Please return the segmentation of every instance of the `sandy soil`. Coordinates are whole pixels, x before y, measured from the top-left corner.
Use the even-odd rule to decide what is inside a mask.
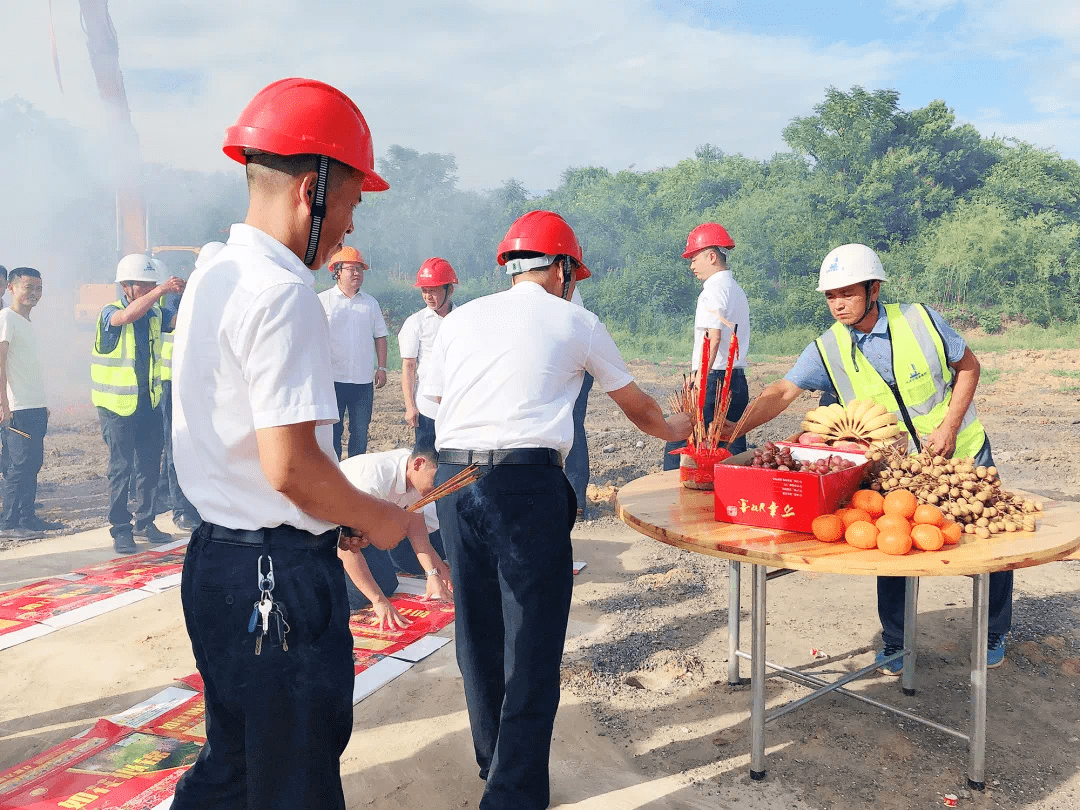
[[[839,697],[816,702],[766,727],[768,780],[752,784],[747,777],[749,688],[726,683],[727,595],[726,564],[666,547],[633,532],[614,519],[609,500],[616,486],[659,468],[662,443],[637,433],[602,393],[593,392],[587,425],[593,464],[590,517],[574,531],[575,557],[590,563],[577,579],[552,760],[553,806],[580,808],[905,808],[940,805],[944,793],[959,794],[961,807],[1063,810],[1080,807],[1080,655],[1078,563],[1057,563],[1017,572],[1013,628],[1006,665],[990,674],[986,793],[965,793],[966,748],[951,738]],[[0,767],[7,767],[188,674],[194,669],[174,591],[0,653]],[[344,764],[348,805],[359,808],[476,807],[481,788],[472,759],[459,677],[450,645],[356,707],[354,733]],[[1006,486],[1080,501],[1080,390],[1080,351],[996,353],[980,357],[987,373],[976,400]],[[880,641],[872,580],[799,574],[770,583],[769,656],[789,666],[839,675],[865,665]],[[967,725],[970,606],[969,579],[924,580],[920,600],[919,694],[904,698],[895,678],[875,677],[858,682],[853,688],[959,728]],[[105,458],[96,419],[88,407],[55,410],[41,486],[42,515],[64,520],[71,531],[104,524]],[[106,531],[98,530],[0,550],[0,590],[112,556]],[[370,449],[386,449],[408,443],[396,377],[377,396]],[[633,371],[641,384],[663,400],[682,372],[674,366],[634,363]],[[773,424],[754,432],[752,443],[789,434],[813,401],[808,395]],[[753,365],[752,394],[787,370],[787,362]],[[774,678],[766,690],[770,704],[781,704],[805,691]],[[742,610],[749,619],[749,582],[745,582]],[[813,661],[811,647],[827,656]]]

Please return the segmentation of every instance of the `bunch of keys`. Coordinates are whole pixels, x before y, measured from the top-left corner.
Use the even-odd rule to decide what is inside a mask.
[[[264,575],[262,569],[263,555],[258,558],[258,586],[261,593],[260,599],[254,603],[253,611],[249,620],[248,633],[256,633],[255,654],[260,655],[264,637],[271,634],[271,643],[279,644],[285,652],[289,651],[286,636],[290,629],[286,620],[285,605],[279,602],[275,603],[272,597],[272,591],[274,587],[274,579],[272,559],[267,554],[266,558],[269,566],[268,572]]]

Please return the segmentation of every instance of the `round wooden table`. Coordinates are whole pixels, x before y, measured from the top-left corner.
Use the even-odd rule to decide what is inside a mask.
[[[637,478],[618,491],[616,512],[621,519],[637,531],[678,548],[729,559],[729,683],[739,683],[739,662],[742,657],[751,661],[751,778],[764,779],[764,724],[829,692],[838,692],[969,742],[969,786],[982,790],[985,784],[986,663],[990,573],[1043,564],[1065,558],[1080,548],[1080,505],[1066,502],[1050,502],[1038,519],[1038,531],[1000,534],[984,540],[965,534],[960,543],[935,552],[916,552],[896,557],[874,550],[859,550],[845,543],[823,543],[804,533],[731,524],[715,521],[712,492],[691,490],[680,486],[677,470]],[[973,611],[970,733],[966,734],[844,688],[845,684],[876,671],[881,661],[830,682],[765,660],[766,581],[798,570],[851,575],[906,577],[905,648],[886,661],[903,657],[902,688],[909,695],[915,691],[917,597],[919,577],[963,575],[973,576]],[[765,715],[765,667],[815,691]],[[743,561],[753,566],[753,589],[750,654],[739,646],[740,569]]]

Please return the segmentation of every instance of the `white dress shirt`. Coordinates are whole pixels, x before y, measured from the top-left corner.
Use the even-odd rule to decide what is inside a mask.
[[[438,411],[438,403],[419,392],[425,390],[424,380],[431,367],[431,354],[437,334],[444,318],[427,306],[407,318],[398,334],[399,354],[403,359],[417,359],[417,385],[415,393],[416,405],[420,413],[431,419],[435,419]]]
[[[341,471],[355,488],[370,495],[390,502],[404,509],[421,499],[418,490],[408,488],[407,471],[411,450],[403,448],[383,452],[362,454],[348,458],[340,463]],[[438,530],[439,525],[434,502],[422,508],[429,533]]]
[[[268,234],[244,224],[235,224],[227,244],[209,263],[191,273],[178,313],[173,363],[173,441],[176,472],[182,489],[204,520],[234,529],[249,530],[285,524],[317,534],[334,527],[303,512],[269,484],[261,467],[255,433],[259,429],[315,421],[319,447],[336,462],[330,425],[337,421],[337,407],[329,360],[330,335],[326,318],[313,287],[314,277],[295,254]]]
[[[362,289],[350,298],[336,285],[318,295],[326,314],[331,334],[330,350],[332,375],[335,382],[358,384],[369,384],[373,382],[376,363],[374,340],[389,335],[378,301]]]
[[[442,398],[436,421],[437,448],[484,450],[536,447],[556,448],[565,458],[573,443],[573,407],[586,370],[593,375],[600,389],[609,393],[634,381],[604,325],[588,310],[552,295],[535,282],[521,281],[507,291],[479,298],[458,307],[445,318],[433,347],[434,364],[424,393]]]
[[[746,368],[750,342],[750,326],[749,307],[746,295],[729,270],[722,270],[706,279],[698,299],[695,318],[694,345],[690,366],[696,371],[700,366],[705,333],[707,329],[721,329],[720,344],[712,368],[722,370],[726,369],[731,335],[733,326],[738,325],[738,339],[739,355],[734,364],[734,368]]]
[[[8,343],[7,358],[7,393],[9,405],[12,411],[47,407],[42,369],[38,357],[36,335],[31,321],[8,307],[0,311],[0,342]]]

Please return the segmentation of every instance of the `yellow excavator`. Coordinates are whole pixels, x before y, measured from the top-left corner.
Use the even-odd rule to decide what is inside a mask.
[[[169,267],[172,274],[187,278],[200,249],[192,246],[151,246],[147,213],[139,181],[141,162],[138,140],[132,121],[119,60],[118,39],[108,9],[108,0],[79,0],[81,19],[92,66],[100,94],[111,112],[112,138],[117,147],[116,152],[121,158],[116,171],[116,259],[132,253],[145,253],[162,259]],[[106,283],[80,285],[74,313],[76,323],[81,326],[93,326],[102,308],[117,298],[117,287],[111,280]],[[58,55],[53,37],[53,62],[61,88]],[[104,268],[110,277],[113,268]]]

